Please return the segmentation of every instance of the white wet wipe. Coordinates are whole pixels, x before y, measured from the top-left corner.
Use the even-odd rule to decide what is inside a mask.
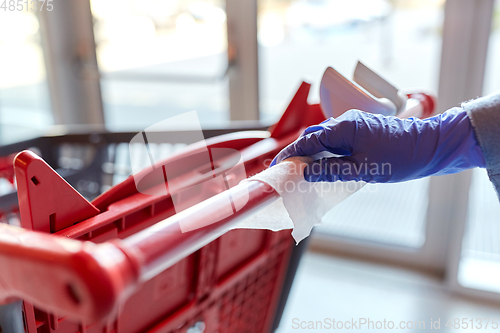
[[[267,229],[275,231],[286,229],[293,229],[292,235],[297,243],[309,235],[314,225],[320,224],[324,216],[338,204],[363,187],[367,183],[354,181],[344,182],[308,182],[304,179],[303,172],[306,165],[313,160],[307,157],[292,157],[244,181],[260,181],[268,184],[280,194],[280,199],[237,225],[233,228],[262,229]]]

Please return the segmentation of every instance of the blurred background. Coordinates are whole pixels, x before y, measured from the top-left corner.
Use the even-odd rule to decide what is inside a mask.
[[[0,144],[5,145],[81,125],[103,127],[109,131],[139,131],[157,122],[186,111],[197,110],[204,130],[267,126],[277,121],[303,79],[312,83],[311,104],[319,101],[319,82],[326,67],[331,66],[349,78],[359,59],[397,87],[425,89],[438,95],[440,112],[469,99],[500,90],[500,1],[488,0],[85,0],[55,1],[53,11],[0,11]],[[371,185],[374,190],[352,196],[332,211],[326,223],[316,228],[308,252],[301,264],[283,320],[283,332],[289,331],[293,317],[320,319],[333,315],[347,318],[360,316],[381,317],[391,314],[402,320],[416,320],[422,317],[494,317],[500,303],[500,205],[484,170],[472,170],[461,174],[388,185]],[[131,170],[125,147],[116,146],[111,178],[98,191],[104,190],[124,179]],[[66,168],[79,168],[67,164],[76,153],[69,149],[59,162]],[[12,185],[2,182],[0,188],[3,194],[13,192]],[[178,144],[169,153],[183,146]]]

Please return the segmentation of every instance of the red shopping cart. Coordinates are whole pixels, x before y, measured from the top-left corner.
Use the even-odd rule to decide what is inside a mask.
[[[26,332],[201,332],[271,332],[277,327],[300,254],[294,244],[289,231],[274,232],[262,230],[228,230],[237,223],[280,197],[269,185],[258,182],[233,183],[228,190],[215,189],[212,197],[206,200],[194,196],[189,199],[192,206],[176,215],[171,193],[153,196],[138,192],[134,178],[130,177],[89,202],[68,184],[45,162],[32,152],[24,151],[17,155],[14,162],[18,191],[18,207],[12,203],[4,210],[4,216],[19,209],[22,228],[0,224],[0,301],[11,302],[17,299],[23,299],[23,325]],[[321,122],[324,118],[319,105],[309,105],[307,100],[310,84],[303,83],[278,123],[266,131],[247,131],[212,137],[206,140],[208,149],[229,148],[239,151],[248,175],[252,175],[266,168],[269,161],[307,126]],[[206,165],[197,165],[191,168],[176,164],[197,147],[189,146],[151,168],[157,171],[166,165],[171,165],[188,184],[202,182],[218,173],[231,173],[224,162],[231,156],[220,156]],[[164,178],[155,177],[151,169],[141,172],[147,189],[164,186]],[[233,204],[232,215],[221,217],[221,208],[229,199]],[[434,111],[432,103],[422,102],[426,116]],[[183,222],[192,226],[191,231],[181,232]],[[241,201],[240,209],[233,208]]]

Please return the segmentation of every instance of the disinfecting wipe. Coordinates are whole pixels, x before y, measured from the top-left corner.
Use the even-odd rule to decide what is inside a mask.
[[[286,229],[293,229],[292,234],[297,244],[309,235],[314,225],[320,224],[324,216],[338,204],[363,187],[367,183],[354,181],[344,182],[308,182],[304,179],[303,170],[312,159],[308,157],[292,157],[244,181],[260,181],[268,184],[278,192],[281,198],[256,214],[238,224],[234,228],[263,229],[269,229],[275,231]]]

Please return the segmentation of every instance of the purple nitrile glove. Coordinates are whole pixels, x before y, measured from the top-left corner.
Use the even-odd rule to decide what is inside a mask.
[[[339,156],[322,158],[311,163],[304,169],[304,178],[309,181],[340,181],[399,182],[435,175],[451,174],[475,167],[486,167],[485,160],[476,138],[469,118],[463,109],[456,107],[436,116],[425,119],[412,118],[402,119],[392,116],[385,116],[363,112],[358,110],[351,110],[334,119],[330,118],[320,124],[307,128],[298,139],[282,150],[272,161],[271,166],[293,156],[312,156],[325,151]]]

